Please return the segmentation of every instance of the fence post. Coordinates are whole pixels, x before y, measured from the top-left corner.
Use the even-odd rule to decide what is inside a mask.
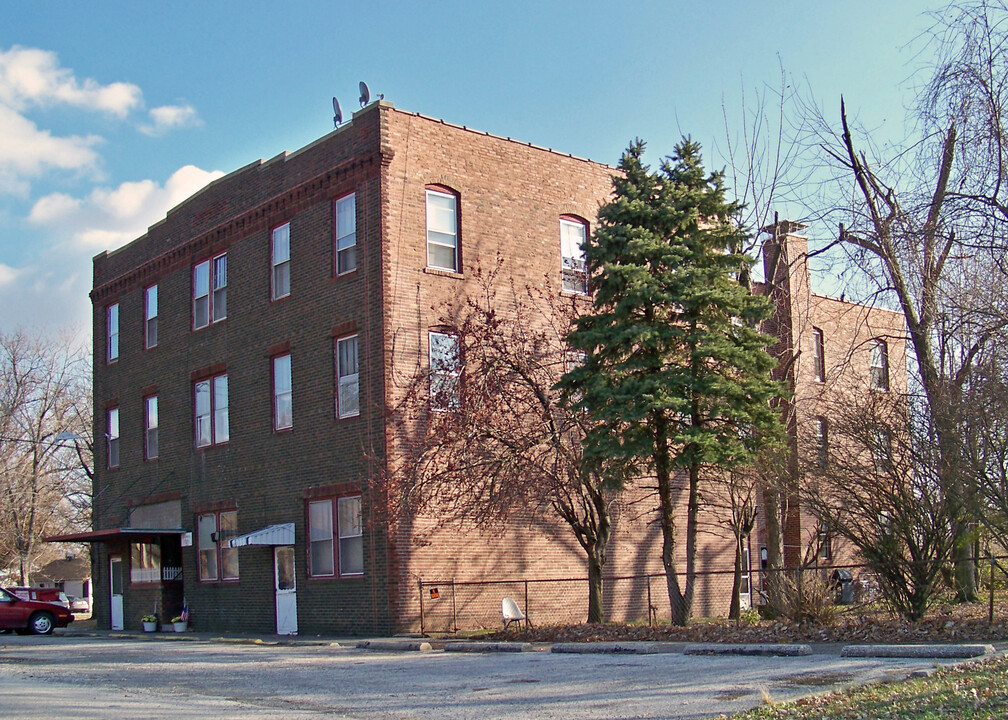
[[[457,624],[456,605],[456,594],[455,579],[453,576],[451,580],[452,596],[452,632],[457,634],[458,630]]]
[[[528,581],[526,578],[524,581],[524,611],[526,622],[526,626],[527,628],[529,623],[528,619],[529,617],[528,596]]]
[[[424,603],[423,592],[423,582],[422,578],[418,578],[418,584],[420,603],[420,632],[423,636],[425,632]]]
[[[990,565],[989,594],[988,619],[989,626],[993,624],[994,608],[994,576],[996,564],[992,548],[989,549]]]

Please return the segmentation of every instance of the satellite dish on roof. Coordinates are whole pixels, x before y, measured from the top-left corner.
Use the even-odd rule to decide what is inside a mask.
[[[360,93],[360,97],[359,99],[361,107],[366,106],[370,101],[370,91],[366,82],[362,81],[359,84]]]
[[[332,101],[334,113],[334,127],[338,127],[338,126],[342,121],[342,112],[337,98],[333,95]]]

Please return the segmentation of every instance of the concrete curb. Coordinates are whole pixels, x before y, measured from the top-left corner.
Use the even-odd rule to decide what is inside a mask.
[[[806,656],[812,654],[811,646],[807,644],[789,643],[762,643],[740,644],[718,643],[699,643],[687,645],[683,650],[684,655],[735,655],[758,656]]]
[[[364,649],[382,651],[409,651],[430,652],[434,649],[430,642],[419,640],[366,640],[357,642],[356,646],[359,649]]]
[[[988,644],[930,644],[926,645],[846,645],[841,651],[841,657],[882,658],[923,658],[946,659],[970,659],[995,653],[995,648]]]
[[[525,652],[530,651],[534,648],[531,643],[514,642],[488,642],[466,641],[449,641],[444,643],[444,650],[447,652],[473,652],[478,653],[501,652]]]
[[[669,643],[638,641],[630,641],[626,642],[564,642],[552,644],[551,652],[556,653],[589,654],[646,654],[669,653],[677,652],[677,647]]]

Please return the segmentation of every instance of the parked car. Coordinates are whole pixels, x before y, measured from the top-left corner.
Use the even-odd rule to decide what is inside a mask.
[[[66,627],[74,620],[73,615],[69,609],[58,603],[25,599],[5,589],[0,589],[0,631],[13,630],[20,634],[32,633],[42,635],[51,633],[55,627]]]
[[[20,598],[24,600],[28,600],[58,604],[68,609],[71,609],[71,604],[67,595],[62,591],[57,588],[33,587],[8,587],[7,590]]]
[[[68,596],[71,611],[76,614],[86,614],[92,612],[91,601],[86,597]]]

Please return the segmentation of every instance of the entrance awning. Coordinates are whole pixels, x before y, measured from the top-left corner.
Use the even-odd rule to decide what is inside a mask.
[[[236,548],[255,545],[266,546],[281,546],[294,545],[295,539],[294,523],[282,523],[268,526],[259,530],[232,538],[228,542],[229,548]]]
[[[123,527],[43,537],[43,541],[48,542],[106,542],[122,540],[136,541],[143,538],[170,535],[179,536],[187,532],[180,528],[142,528]]]

